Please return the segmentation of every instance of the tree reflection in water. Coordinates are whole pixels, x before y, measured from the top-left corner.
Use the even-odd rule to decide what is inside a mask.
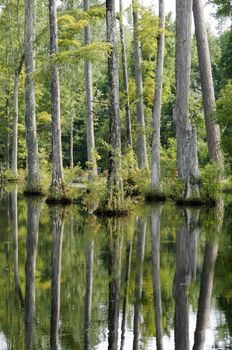
[[[90,338],[91,316],[92,301],[93,271],[94,248],[94,242],[90,241],[86,249],[85,257],[86,265],[86,291],[85,295],[84,316],[84,350],[89,350],[91,349]]]
[[[163,350],[162,333],[162,313],[161,296],[160,273],[160,222],[162,210],[162,206],[158,206],[153,208],[151,214],[151,230],[152,252],[152,257],[153,279],[153,284],[154,306],[155,313],[156,335],[156,340],[157,350]]]
[[[52,237],[53,241],[52,246],[52,276],[51,299],[51,316],[50,337],[50,341],[51,349],[54,350],[58,349],[58,336],[59,330],[60,308],[60,293],[61,271],[62,245],[63,236],[64,220],[64,209],[54,206],[51,211],[52,221]]]
[[[188,292],[188,288],[191,281],[194,277],[196,273],[196,256],[197,240],[199,233],[199,210],[188,209],[184,209],[185,222],[177,229],[176,246],[176,273],[173,288],[173,294],[175,302],[175,317],[174,321],[175,327],[175,350],[189,350],[189,315]]]
[[[39,229],[39,221],[41,204],[39,199],[35,199],[29,198],[27,204],[27,231],[26,248],[27,252],[25,268],[26,281],[25,298],[25,337],[24,341],[25,349],[30,350],[35,349],[35,276],[36,264],[37,248]]]
[[[119,318],[120,296],[121,270],[121,262],[122,240],[122,224],[119,218],[114,218],[108,221],[109,235],[108,241],[109,247],[108,263],[109,279],[109,298],[108,321],[108,350],[118,350],[118,336]]]
[[[140,326],[141,312],[142,294],[143,272],[144,254],[145,250],[146,228],[146,223],[142,218],[138,218],[137,225],[137,239],[136,262],[136,273],[135,294],[134,317],[134,333],[133,346],[133,350],[137,350],[141,347],[139,345],[140,339]]]

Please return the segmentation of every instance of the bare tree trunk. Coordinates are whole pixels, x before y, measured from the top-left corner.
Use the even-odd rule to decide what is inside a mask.
[[[154,103],[153,112],[153,128],[152,151],[152,186],[158,191],[160,191],[160,126],[162,99],[163,72],[164,60],[165,35],[164,33],[165,27],[165,15],[164,0],[159,0],[159,32],[158,41],[157,56],[156,79],[156,83]]]
[[[133,350],[139,350],[140,332],[141,312],[142,294],[143,272],[144,254],[145,250],[146,232],[146,222],[142,221],[144,220],[140,218],[138,220],[137,226],[138,234],[137,241],[136,264],[137,268],[135,288],[135,295],[134,318],[133,325],[134,327]]]
[[[27,181],[27,192],[34,193],[41,192],[40,180],[39,159],[38,151],[37,132],[36,124],[35,105],[35,90],[33,78],[33,74],[35,70],[34,51],[34,0],[25,0],[25,42],[24,46],[25,52],[25,69],[26,73],[25,86],[26,110],[26,119],[27,141],[28,174]]]
[[[73,149],[73,117],[72,112],[71,110],[71,115],[70,130],[70,169],[73,169],[74,168],[74,164]]]
[[[10,89],[8,81],[7,83],[6,91],[5,106],[6,120],[6,124],[5,143],[5,156],[6,166],[8,170],[9,168],[10,164],[10,137],[9,133],[10,129]],[[9,77],[8,78],[9,80]]]
[[[199,189],[198,182],[199,174],[197,150],[197,143],[196,130],[191,124],[189,116],[189,95],[190,79],[191,57],[191,30],[192,0],[177,0],[176,3],[176,104],[174,110],[174,119],[176,126],[177,152],[177,165],[179,176],[185,184],[185,189],[184,198],[187,199],[199,198]]]
[[[162,211],[162,207],[157,207],[152,210],[151,219],[151,228],[152,250],[152,255],[153,277],[153,283],[154,305],[155,314],[156,332],[156,340],[157,350],[163,350],[162,329],[162,310],[161,297],[160,274],[160,220]]]
[[[195,30],[198,53],[198,56],[200,71],[202,92],[205,121],[207,136],[209,157],[211,161],[215,161],[219,163],[221,168],[223,166],[223,158],[220,145],[221,138],[220,133],[220,128],[216,121],[216,108],[214,88],[213,81],[211,63],[210,53],[205,19],[204,16],[204,10],[202,0],[193,0],[193,10],[195,25]]]
[[[136,106],[138,135],[137,136],[137,142],[136,149],[137,147],[138,168],[149,168],[147,154],[146,137],[145,122],[143,100],[143,86],[141,58],[141,46],[138,33],[139,28],[138,21],[138,0],[132,0],[133,12],[134,36],[134,45],[135,67],[136,94]]]
[[[86,98],[86,116],[87,138],[87,153],[89,165],[89,170],[91,170],[93,176],[97,176],[98,173],[97,170],[96,153],[95,148],[94,125],[93,106],[93,102],[92,79],[92,64],[90,60],[85,60],[84,66],[85,76]],[[90,45],[90,25],[88,24],[85,28],[84,37],[84,41],[85,45]],[[88,11],[90,7],[90,0],[84,0],[84,11]]]
[[[121,175],[121,131],[119,107],[119,92],[118,69],[117,39],[116,17],[115,8],[115,0],[106,0],[106,14],[107,36],[107,40],[112,46],[112,50],[108,59],[108,68],[109,90],[109,141],[111,146],[111,150],[109,156],[109,170],[108,179],[109,197],[107,203],[108,210],[119,211],[123,200],[123,183]]]
[[[128,147],[133,148],[132,134],[131,119],[130,107],[129,98],[129,92],[128,77],[127,62],[126,47],[124,34],[123,21],[123,7],[122,0],[120,0],[120,22],[119,20],[120,28],[121,49],[122,51],[122,64],[123,74],[124,92],[125,102],[126,122],[126,127],[127,143]]]
[[[52,116],[52,174],[51,193],[51,197],[58,198],[58,200],[60,196],[64,190],[64,181],[63,168],[62,151],[61,134],[60,111],[60,95],[59,74],[58,65],[55,63],[51,63],[51,94]],[[49,0],[49,10],[50,32],[50,51],[51,59],[58,51],[58,36],[57,17],[56,0]]]
[[[39,229],[40,203],[39,201],[29,200],[28,204],[27,221],[27,255],[25,268],[26,278],[25,303],[25,338],[24,342],[26,350],[34,350],[35,332],[35,280],[36,262],[37,248]]]
[[[92,302],[93,280],[93,270],[94,248],[94,243],[95,242],[91,241],[88,246],[86,250],[86,288],[85,299],[84,320],[84,350],[89,350],[91,349],[90,336],[91,316]]]
[[[64,222],[64,214],[63,210],[58,208],[54,206],[52,213],[52,233],[53,237],[52,256],[52,277],[51,300],[51,316],[50,339],[51,350],[56,350],[59,348],[58,339],[58,335],[60,315],[60,293],[61,271],[62,245],[63,234]]]
[[[23,55],[15,72],[14,85],[14,107],[13,126],[13,130],[12,151],[12,160],[11,169],[15,177],[17,178],[18,174],[18,91],[19,79],[23,64],[24,60],[24,55]]]

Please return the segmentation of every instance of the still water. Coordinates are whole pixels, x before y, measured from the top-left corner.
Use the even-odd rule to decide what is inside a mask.
[[[161,206],[136,206],[131,217],[120,219],[99,219],[83,212],[77,207],[69,208],[65,210],[54,207],[49,209],[47,205],[37,200],[25,199],[17,195],[18,191],[14,190],[0,202],[0,349],[95,349],[99,350],[110,349],[181,350],[232,349],[232,205],[220,203],[216,209],[196,209],[178,208],[169,202]]]

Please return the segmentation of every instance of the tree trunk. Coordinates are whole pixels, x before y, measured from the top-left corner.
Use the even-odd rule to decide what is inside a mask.
[[[156,340],[157,350],[163,350],[162,329],[162,310],[161,297],[160,274],[160,220],[162,211],[162,207],[157,207],[152,210],[151,219],[151,229],[152,251],[152,256],[153,278],[153,284],[154,306],[155,313],[156,333]]]
[[[164,56],[165,36],[164,32],[165,28],[165,15],[164,0],[159,0],[159,32],[158,41],[157,56],[156,79],[156,83],[154,103],[153,112],[153,128],[152,151],[152,187],[158,191],[160,191],[160,121],[161,117],[162,95],[163,76]]]
[[[73,169],[74,167],[73,149],[73,115],[71,114],[70,130],[70,169]],[[72,111],[71,112],[72,114]]]
[[[209,48],[206,24],[204,16],[204,10],[202,0],[193,0],[193,10],[195,25],[195,30],[198,53],[198,57],[200,70],[202,93],[204,112],[208,146],[208,150],[210,161],[215,161],[219,163],[221,168],[223,167],[223,158],[220,145],[221,139],[220,132],[220,128],[216,121],[216,108],[215,97],[212,73],[211,64],[210,52]]]
[[[119,211],[123,200],[123,184],[121,174],[121,131],[119,107],[119,92],[118,69],[117,40],[116,16],[115,11],[115,0],[106,0],[106,15],[107,37],[108,42],[112,45],[112,50],[109,56],[108,61],[109,96],[109,141],[111,146],[111,150],[109,154],[109,165],[108,182],[109,194],[107,202],[108,210]]]
[[[90,336],[91,316],[92,302],[93,280],[93,266],[94,260],[93,262],[94,256],[94,243],[95,242],[91,241],[88,246],[86,250],[86,257],[85,255],[86,261],[86,289],[85,296],[84,317],[84,350],[89,350],[91,349]]]
[[[8,170],[10,165],[10,137],[9,133],[10,129],[10,88],[8,82],[7,83],[6,93],[5,106],[6,120],[6,124],[5,143],[5,156],[6,166]]]
[[[62,244],[63,235],[64,221],[64,214],[63,210],[58,208],[54,206],[52,213],[52,234],[53,238],[52,253],[52,277],[51,300],[51,316],[50,339],[51,350],[56,350],[59,348],[58,335],[60,316],[60,293],[61,271]]]
[[[27,253],[25,269],[26,279],[25,302],[25,349],[33,350],[35,345],[35,282],[36,262],[37,248],[39,229],[40,203],[39,201],[29,200],[28,204],[27,219]]]
[[[129,94],[128,75],[127,64],[126,47],[124,34],[123,21],[123,7],[122,0],[120,0],[120,22],[119,20],[120,28],[121,49],[122,51],[122,67],[123,73],[124,93],[125,103],[126,123],[126,128],[127,142],[128,148],[133,148],[132,134],[131,119],[130,107],[129,98]]]
[[[63,162],[62,157],[61,128],[60,119],[60,95],[59,74],[58,65],[55,63],[51,63],[51,94],[52,116],[52,174],[51,193],[51,197],[57,198],[59,199],[60,195],[63,193],[64,189]],[[58,51],[58,36],[57,17],[56,0],[49,0],[49,10],[50,32],[50,53],[51,59]]]
[[[34,0],[25,0],[25,69],[26,73],[25,86],[26,110],[26,119],[27,141],[28,174],[27,181],[27,191],[32,193],[41,192],[40,180],[39,161],[38,149],[37,134],[36,124],[35,105],[35,90],[33,78],[33,74],[35,70],[34,53]]]
[[[23,64],[24,60],[24,55],[23,55],[15,72],[14,85],[14,106],[13,127],[13,131],[12,152],[12,160],[11,169],[15,177],[17,178],[18,174],[18,91],[19,79]]]
[[[97,176],[98,172],[97,171],[96,152],[95,148],[94,125],[93,106],[93,102],[92,79],[92,64],[90,60],[85,60],[84,67],[85,77],[86,99],[86,117],[87,139],[87,157],[89,165],[88,166],[93,176]],[[84,44],[89,46],[90,42],[90,26],[89,24],[85,27],[84,34]],[[88,11],[90,7],[90,0],[84,0],[84,11]]]
[[[138,234],[137,241],[136,264],[137,268],[135,288],[135,295],[134,318],[133,324],[134,328],[133,349],[134,350],[139,350],[140,346],[139,347],[140,337],[140,326],[142,295],[143,272],[144,254],[145,250],[146,232],[146,222],[139,218],[138,221],[137,226]]]
[[[139,28],[138,19],[138,0],[132,0],[133,12],[134,37],[134,46],[135,68],[136,95],[136,102],[137,124],[137,142],[136,149],[137,147],[138,168],[148,168],[147,148],[146,143],[146,137],[145,122],[143,100],[143,90],[142,69],[142,65],[141,60],[142,62],[141,51],[141,46],[138,33]]]
[[[191,124],[189,116],[189,94],[190,80],[191,58],[191,20],[192,0],[177,0],[176,3],[176,104],[174,110],[174,119],[176,126],[177,152],[177,165],[179,176],[185,185],[184,199],[199,198],[199,189],[198,182],[199,174],[197,150],[197,143],[196,130]]]

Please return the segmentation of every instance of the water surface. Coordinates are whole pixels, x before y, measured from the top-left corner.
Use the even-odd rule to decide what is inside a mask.
[[[17,195],[17,190],[14,190],[0,202],[0,349],[112,349],[179,350],[232,349],[232,224],[231,219],[232,205],[222,203],[215,209],[196,209],[178,208],[169,202],[161,206],[136,206],[131,217],[120,219],[99,219],[82,211],[77,207],[69,208],[65,210],[55,207],[50,208],[39,200],[25,199]]]

